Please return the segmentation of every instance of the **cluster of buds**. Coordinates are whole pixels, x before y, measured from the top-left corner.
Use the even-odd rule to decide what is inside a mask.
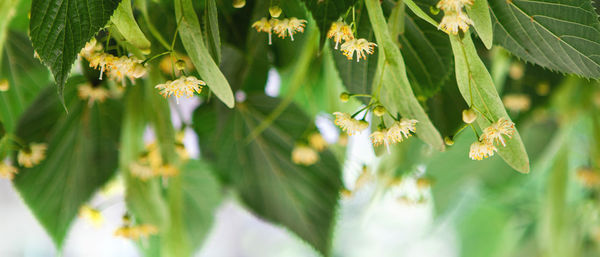
[[[470,26],[473,22],[464,11],[463,8],[466,6],[471,6],[474,2],[471,0],[442,0],[438,2],[437,7],[438,8],[444,11],[444,16],[439,24],[438,28],[449,34],[457,35],[459,31],[467,32]]]
[[[333,39],[335,43],[334,49],[338,49],[339,44],[344,41],[340,49],[345,56],[351,61],[356,52],[357,63],[361,58],[366,60],[367,54],[374,54],[374,49],[377,45],[363,38],[358,39],[354,37],[354,35],[351,26],[347,24],[340,19],[339,21],[333,22],[327,34],[327,37]]]
[[[274,32],[277,36],[283,39],[289,36],[293,42],[294,40],[294,34],[303,32],[306,25],[307,21],[303,19],[299,19],[295,17],[281,19],[277,19],[281,14],[281,9],[277,6],[272,6],[269,10],[272,18],[268,19],[264,17],[257,21],[252,24],[252,27],[259,32],[263,32],[268,33],[268,41],[270,46],[272,43],[272,35]]]
[[[308,144],[304,143],[297,143],[292,151],[291,155],[292,161],[296,164],[308,166],[315,164],[319,159],[318,152],[324,151],[328,146],[327,142],[320,133],[314,132],[307,137]]]
[[[336,116],[334,123],[349,135],[353,135],[365,130],[369,127],[369,123],[365,119],[367,114],[365,114],[362,120],[355,119],[355,116],[366,110],[366,113],[372,111],[375,116],[380,117],[382,122],[380,124],[377,130],[370,135],[371,140],[374,146],[378,146],[383,144],[388,145],[402,142],[405,139],[409,138],[412,134],[416,132],[416,125],[418,121],[413,119],[403,118],[390,114],[385,107],[379,104],[371,104],[352,115],[347,113],[339,112],[332,113]],[[385,125],[383,117],[387,113],[393,121],[392,125],[388,127]],[[342,93],[339,98],[344,102],[354,95],[347,93]]]
[[[137,58],[124,56],[118,57],[111,54],[102,52],[102,46],[98,44],[94,38],[89,42],[85,46],[80,52],[80,56],[88,61],[90,67],[101,70],[99,79],[102,79],[104,73],[106,73],[108,78],[122,84],[124,87],[126,82],[125,78],[128,78],[132,84],[135,83],[135,79],[143,77],[146,73],[146,69]]]

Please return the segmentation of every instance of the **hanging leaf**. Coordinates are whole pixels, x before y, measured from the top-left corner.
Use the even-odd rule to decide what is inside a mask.
[[[8,91],[0,92],[0,119],[3,123],[7,132],[11,133],[15,131],[18,120],[21,115],[29,106],[37,96],[41,89],[47,87],[50,76],[48,70],[37,60],[33,58],[33,50],[30,42],[24,33],[10,32],[5,45],[3,59],[0,71],[0,80],[7,79],[9,87]]]
[[[330,0],[326,1],[320,0],[302,0],[305,4],[309,11],[311,12],[314,19],[317,23],[320,33],[320,40],[319,49],[323,47],[326,39],[326,35],[332,23],[332,22],[336,21],[341,17],[345,15],[351,6],[352,7],[358,1],[354,0]]]
[[[184,47],[198,72],[207,85],[223,103],[231,109],[234,105],[234,97],[230,85],[211,56],[204,42],[202,31],[196,14],[193,8],[191,0],[175,0],[175,11],[177,20],[181,20],[179,27],[179,34]]]
[[[41,94],[33,105],[24,115],[19,124],[17,136],[30,142],[44,142],[48,144],[45,160],[32,168],[21,168],[20,172],[15,176],[14,183],[21,196],[53,240],[57,247],[61,247],[70,225],[81,205],[87,201],[97,189],[101,187],[114,173],[117,167],[117,156],[121,108],[117,102],[109,100],[102,104],[97,104],[90,107],[87,102],[81,101],[71,93],[66,98],[70,113],[66,115],[57,98],[52,96],[51,90],[48,89]]]
[[[218,114],[218,118],[228,117],[227,122],[217,122],[196,128],[203,146],[203,155],[214,158],[225,181],[230,181],[237,190],[242,200],[254,213],[267,220],[287,227],[325,256],[330,256],[335,211],[341,186],[339,165],[331,152],[327,151],[319,153],[320,161],[310,166],[303,166],[292,163],[291,154],[297,140],[301,140],[303,134],[312,122],[295,106],[291,105],[262,133],[249,143],[246,142],[247,136],[280,104],[279,100],[260,95],[256,96],[249,96],[246,102],[238,104],[236,110]],[[217,117],[217,113],[208,106],[203,106],[197,111],[195,120],[211,121]]]
[[[414,95],[407,76],[404,60],[398,48],[390,36],[388,29],[379,1],[375,0],[365,0],[365,5],[368,11],[370,20],[374,30],[378,45],[379,56],[377,74],[383,73],[381,84],[381,90],[379,93],[375,81],[374,93],[379,95],[383,104],[393,113],[399,113],[403,116],[418,120],[417,129],[417,136],[425,142],[438,150],[443,150],[445,146],[440,134],[433,125],[427,115]]]
[[[492,11],[494,24],[494,42],[502,46],[518,57],[528,61],[553,70],[565,73],[573,73],[590,78],[600,78],[600,43],[600,24],[597,14],[589,0],[537,0],[533,1],[525,0],[490,0],[489,4]]]
[[[467,12],[469,16],[473,22],[473,27],[477,33],[487,49],[491,49],[493,40],[493,34],[492,21],[490,15],[489,6],[487,0],[474,0],[473,5],[467,8]]]
[[[136,47],[145,53],[149,53],[151,44],[145,36],[138,25],[134,17],[131,4],[131,0],[121,0],[121,2],[111,18],[111,22],[115,24],[116,27],[120,33],[125,39],[129,43]]]
[[[31,9],[30,32],[33,47],[44,64],[49,67],[53,74],[56,82],[59,96],[62,100],[64,87],[67,80],[73,63],[77,57],[79,52],[84,46],[101,28],[105,26],[112,14],[119,4],[120,0],[71,0],[67,1],[59,0],[33,0]]]
[[[406,70],[409,80],[418,96],[429,97],[438,92],[451,75],[453,69],[452,64],[452,52],[450,44],[446,36],[435,27],[428,23],[411,14],[406,16],[404,33],[400,35],[399,40],[401,53],[405,60],[406,66]]]
[[[204,28],[206,40],[206,44],[212,57],[215,61],[217,65],[221,63],[221,42],[219,32],[218,16],[218,12],[215,0],[205,0],[206,5],[204,19]]]
[[[511,121],[497,92],[490,75],[485,66],[479,57],[471,39],[470,35],[466,35],[462,40],[455,36],[450,36],[450,39],[454,53],[457,83],[463,97],[468,104],[473,106],[495,122],[500,118],[504,118]],[[498,152],[507,163],[516,170],[523,173],[529,173],[529,160],[519,133],[516,130],[514,136],[506,142],[506,147],[499,147]],[[483,129],[491,124],[485,117],[480,115],[477,120],[478,125]]]

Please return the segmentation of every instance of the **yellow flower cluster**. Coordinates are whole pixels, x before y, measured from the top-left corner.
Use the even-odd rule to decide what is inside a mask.
[[[98,210],[88,205],[84,205],[80,208],[79,213],[79,217],[80,217],[91,223],[94,227],[98,228],[101,227],[104,222],[104,218],[101,212]]]
[[[155,87],[160,90],[160,94],[166,98],[171,96],[175,96],[178,104],[179,102],[179,97],[186,95],[189,99],[194,96],[194,93],[201,93],[202,87],[207,84],[204,81],[200,80],[193,76],[183,76],[173,81],[168,81]]]
[[[0,161],[0,178],[2,178],[11,180],[15,177],[13,176],[18,173],[18,169],[9,163],[4,161]]]
[[[333,113],[336,117],[334,121],[335,125],[339,126],[346,133],[351,136],[360,132],[368,128],[369,124],[369,123],[364,120],[358,120],[353,118],[350,114],[341,112],[335,112]]]
[[[134,57],[129,57],[125,56],[117,57],[107,53],[101,52],[102,47],[93,39],[89,42],[86,45],[81,51],[79,55],[89,62],[89,66],[95,69],[99,69],[101,71],[99,79],[102,79],[103,74],[106,73],[109,78],[118,82],[125,86],[125,77],[129,78],[129,80],[134,84],[135,79],[143,77],[146,73],[146,68],[141,63],[141,61]]]
[[[481,160],[488,157],[493,156],[498,149],[496,148],[495,144],[501,144],[502,146],[506,146],[506,142],[504,136],[508,137],[510,139],[515,132],[514,123],[504,118],[500,118],[497,122],[493,123],[489,126],[484,129],[482,134],[478,140],[472,144],[470,148],[469,157],[474,160]]]
[[[459,30],[464,32],[468,31],[469,27],[473,22],[464,11],[463,7],[467,6],[471,6],[474,2],[471,0],[440,0],[437,5],[438,8],[444,11],[444,16],[439,24],[438,28],[449,34],[458,35]]]
[[[378,46],[374,43],[370,42],[363,38],[358,39],[354,37],[351,27],[342,21],[333,22],[327,34],[327,38],[331,38],[334,40],[335,44],[334,48],[338,50],[338,46],[342,41],[346,41],[341,45],[341,50],[344,55],[351,61],[356,52],[357,62],[359,62],[361,58],[366,60],[366,54],[374,54],[374,47]]]
[[[78,94],[79,98],[83,100],[87,100],[90,106],[92,106],[94,102],[103,103],[109,96],[109,91],[103,87],[99,85],[95,86],[93,86],[89,83],[85,83],[78,86]]]
[[[38,164],[46,158],[47,145],[43,143],[33,143],[28,146],[21,149],[18,153],[17,160],[20,165],[27,168],[30,168]]]
[[[132,175],[144,181],[158,176],[165,177],[171,177],[179,175],[179,169],[173,165],[165,164],[162,158],[160,149],[155,141],[146,145],[146,152],[142,154],[138,160],[130,164],[129,168]],[[175,150],[180,160],[185,160],[189,159],[189,154],[183,144],[183,138],[184,134],[181,132],[176,134]]]
[[[295,17],[287,18],[281,20],[274,18],[268,19],[264,17],[259,20],[253,23],[251,26],[259,32],[264,32],[268,33],[269,39],[269,45],[273,44],[272,43],[272,32],[276,33],[280,38],[284,38],[289,35],[292,41],[294,41],[293,35],[296,33],[303,32],[307,21],[303,19],[299,19]]]
[[[143,237],[147,237],[151,235],[154,235],[158,233],[158,229],[156,226],[149,224],[143,224],[139,225],[125,225],[117,229],[114,233],[115,236],[121,237],[133,240],[137,240]]]
[[[292,151],[292,161],[296,164],[302,165],[309,166],[316,163],[319,159],[318,151],[319,152],[323,151],[327,148],[328,144],[325,140],[320,133],[316,132],[308,136],[308,145],[304,144],[297,144]]]

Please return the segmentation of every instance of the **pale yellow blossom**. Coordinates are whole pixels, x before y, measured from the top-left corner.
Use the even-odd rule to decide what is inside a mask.
[[[468,32],[469,26],[473,24],[473,21],[463,12],[446,12],[439,25],[437,28],[449,34],[457,35],[459,31]]]
[[[351,27],[344,22],[342,21],[335,21],[337,22],[333,22],[327,34],[327,38],[332,38],[335,43],[334,49],[338,49],[338,45],[343,41],[346,41],[354,39],[354,35],[353,35]]]
[[[194,96],[194,93],[201,93],[202,87],[207,84],[204,81],[200,80],[193,76],[183,76],[173,81],[168,81],[155,87],[160,90],[160,94],[166,98],[171,96],[175,96],[178,104],[179,102],[179,97],[186,95],[189,99]]]
[[[334,123],[338,126],[344,131],[348,133],[348,135],[353,135],[364,130],[368,128],[369,124],[365,121],[360,121],[353,118],[352,118],[350,114],[346,113],[338,112],[334,112],[336,113],[332,113],[336,116]]]
[[[493,123],[489,126],[483,130],[483,134],[481,135],[479,140],[488,144],[495,144],[499,143],[506,147],[506,143],[504,137],[505,136],[509,137],[507,138],[512,138],[512,136],[515,132],[515,124],[512,122],[504,118],[500,118],[497,122]]]
[[[94,227],[98,228],[101,227],[104,222],[104,218],[100,211],[88,205],[84,205],[80,208],[79,213],[79,217],[80,217],[86,220],[91,223]]]
[[[307,21],[303,19],[299,19],[295,17],[293,17],[288,19],[288,18],[275,22],[273,26],[273,30],[280,38],[284,38],[289,35],[292,41],[294,41],[294,39],[293,35],[296,33],[300,32],[304,32],[304,28]]]
[[[307,146],[303,145],[297,145],[293,148],[292,153],[292,160],[295,164],[306,165],[304,166],[309,166],[316,163],[319,159],[319,156],[317,152],[313,149]]]
[[[17,158],[19,164],[24,167],[30,168],[38,164],[46,158],[47,145],[43,143],[33,143],[28,146],[19,150]]]
[[[78,94],[79,98],[83,100],[87,100],[90,106],[95,102],[101,103],[105,101],[109,96],[109,91],[103,87],[101,86],[95,86],[95,87],[88,83],[86,83],[78,86]]]
[[[375,43],[369,42],[366,39],[362,38],[360,39],[351,39],[347,41],[341,45],[341,50],[346,57],[350,60],[352,60],[355,52],[357,58],[357,62],[359,62],[361,58],[366,60],[366,54],[374,54],[374,47],[378,46]]]
[[[496,147],[490,144],[485,143],[483,142],[477,141],[472,144],[470,148],[469,157],[474,160],[481,160],[488,157],[493,156],[497,149]]]
[[[0,178],[2,178],[12,180],[17,173],[18,173],[18,169],[12,165],[6,162],[2,161],[0,161]]]

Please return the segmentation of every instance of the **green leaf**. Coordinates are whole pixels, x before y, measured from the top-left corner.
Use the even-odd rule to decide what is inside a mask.
[[[222,200],[221,189],[219,182],[215,177],[213,173],[213,168],[205,162],[198,160],[190,160],[181,167],[182,188],[184,201],[183,217],[188,238],[190,239],[193,248],[197,249],[202,246],[203,242],[211,228],[214,220],[214,214]]]
[[[215,0],[205,0],[206,5],[204,19],[204,28],[206,39],[206,44],[208,47],[210,53],[217,65],[221,63],[221,42],[219,33],[218,14],[217,8]]]
[[[3,0],[0,4],[0,17],[4,17],[0,21],[0,67],[2,67],[1,60],[2,60],[3,48],[6,38],[10,22],[14,16],[18,5],[20,0]]]
[[[6,131],[10,133],[15,131],[18,120],[21,115],[37,96],[40,90],[48,86],[50,81],[50,76],[48,70],[37,60],[33,58],[33,51],[30,41],[24,33],[20,33],[10,32],[4,48],[5,52],[0,71],[0,80],[5,79],[9,82],[10,90],[0,93],[0,120],[4,123]]]
[[[406,70],[409,80],[418,96],[430,97],[437,92],[441,88],[451,75],[453,69],[452,64],[452,52],[450,44],[445,34],[439,32],[437,28],[411,14],[406,16],[405,21],[405,29],[404,33],[400,35],[400,49],[406,64]]]
[[[324,44],[326,39],[326,35],[332,23],[347,13],[348,9],[354,5],[358,0],[330,0],[326,1],[320,0],[303,0],[308,10],[311,12],[314,19],[317,23],[320,33],[320,49]]]
[[[179,27],[179,34],[184,47],[198,72],[207,85],[223,103],[230,108],[234,108],[234,100],[233,93],[229,84],[225,77],[211,56],[204,42],[202,31],[191,0],[175,0],[175,10],[177,21],[181,20]]]
[[[553,70],[565,73],[572,73],[591,78],[600,78],[600,33],[600,24],[598,17],[589,0],[515,0],[511,1],[501,0],[490,0],[489,4],[492,11],[494,24],[494,42],[502,46],[518,57],[528,61]]]
[[[383,78],[381,81],[381,91],[378,92],[379,85],[375,84],[374,91],[376,95],[380,95],[382,104],[394,114],[398,112],[402,115],[409,118],[418,120],[417,129],[417,136],[425,142],[438,150],[445,150],[445,145],[440,134],[433,125],[414,95],[406,73],[406,67],[400,51],[394,42],[391,37],[380,5],[378,0],[365,0],[365,4],[377,39],[379,55],[377,75],[383,72]]]
[[[262,95],[252,95],[234,111],[218,114],[207,106],[203,106],[196,113],[195,124],[212,120],[216,117],[227,118],[227,122],[215,122],[217,126],[203,125],[196,128],[203,144],[203,155],[214,158],[218,168],[225,180],[229,180],[238,191],[243,202],[257,215],[269,221],[285,226],[326,256],[330,256],[335,210],[337,206],[338,193],[342,186],[340,178],[341,174],[340,167],[332,153],[328,151],[319,153],[320,161],[310,166],[300,166],[291,162],[291,153],[297,140],[301,140],[303,134],[312,123],[295,105],[291,105],[262,133],[249,143],[245,141],[246,137],[280,104],[280,100]]]
[[[493,33],[492,22],[490,14],[489,7],[487,0],[474,0],[473,5],[469,8],[467,6],[467,12],[469,16],[473,22],[473,26],[475,30],[481,39],[487,49],[491,49],[493,40]]]
[[[30,35],[33,46],[43,63],[50,68],[54,76],[57,86],[58,93],[62,100],[64,87],[67,80],[73,63],[77,57],[78,53],[91,38],[107,23],[120,1],[116,0],[33,0],[31,10]]]
[[[121,2],[111,18],[111,21],[116,27],[120,33],[125,39],[127,42],[141,50],[143,52],[150,52],[151,43],[145,36],[138,25],[134,17],[131,4],[131,0],[121,0]]]
[[[491,77],[485,66],[478,55],[470,35],[466,35],[462,40],[455,36],[450,36],[450,38],[455,58],[455,64],[457,83],[460,91],[469,106],[473,106],[495,122],[500,118],[510,119],[497,92]],[[523,173],[529,173],[529,160],[522,141],[518,131],[516,131],[512,138],[508,140],[505,147],[499,147],[498,152],[507,163],[516,170]],[[492,124],[483,116],[479,115],[477,122],[482,129]]]
[[[32,168],[22,168],[15,178],[14,183],[21,196],[51,237],[58,248],[61,247],[68,229],[80,206],[90,198],[96,190],[102,186],[115,173],[117,166],[117,156],[121,108],[117,102],[109,100],[102,104],[89,106],[87,102],[81,101],[76,97],[74,92],[66,96],[68,106],[71,110],[69,116],[65,114],[60,103],[56,97],[52,97],[52,90],[47,89],[39,97],[33,105],[25,114],[19,125],[18,136],[29,142],[44,142],[48,144],[46,159]]]

